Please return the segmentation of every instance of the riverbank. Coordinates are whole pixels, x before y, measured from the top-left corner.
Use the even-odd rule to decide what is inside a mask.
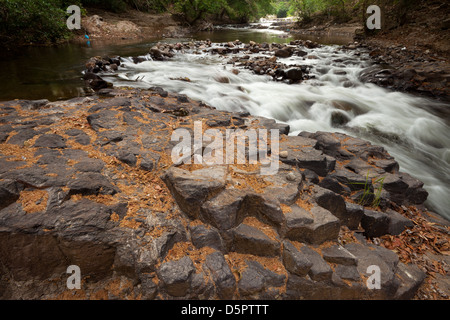
[[[366,73],[367,81],[398,91],[407,92],[441,100],[446,102],[450,101],[450,85],[448,77],[450,73],[450,39],[448,14],[449,10],[448,3],[424,3],[409,12],[405,23],[394,28],[384,29],[370,35],[363,34],[364,26],[358,17],[354,17],[349,23],[336,23],[322,15],[314,16],[308,24],[299,25],[295,23],[286,24],[282,22],[277,28],[293,34],[307,35],[319,37],[350,36],[355,39],[355,43],[349,43],[347,48],[351,49],[360,48],[369,48],[371,57],[379,66],[374,68],[372,72]],[[436,110],[437,114],[448,117],[449,110]]]
[[[182,27],[174,18],[171,14],[167,13],[156,14],[148,13],[130,9],[124,12],[119,14],[108,11],[91,8],[87,8],[87,16],[82,18],[82,31],[85,31],[91,39],[105,41],[117,42],[123,40],[149,40],[178,37],[183,37],[192,30]],[[83,33],[76,38],[77,41],[86,41]]]
[[[357,17],[348,23],[338,24],[323,20],[324,16],[318,16],[318,22],[312,21],[298,29],[297,23],[274,23],[270,28],[286,31],[292,35],[307,36],[323,38],[355,37],[356,43],[349,44],[349,48],[365,47],[370,49],[371,55],[378,66],[365,74],[366,81],[398,91],[407,92],[441,100],[446,102],[450,102],[450,84],[448,78],[450,71],[449,55],[450,51],[448,45],[450,41],[448,32],[445,32],[448,22],[445,15],[447,4],[440,4],[439,6],[425,5],[410,13],[408,23],[392,30],[383,30],[374,36],[363,36],[363,26]],[[193,29],[183,27],[169,14],[150,14],[132,10],[119,14],[114,14],[103,10],[89,9],[89,14],[83,21],[83,26],[92,39],[111,41],[123,41],[137,39],[157,39],[183,37],[188,35]],[[439,108],[435,113],[445,117],[449,115],[449,110]],[[87,40],[81,34],[76,40],[82,42]]]
[[[319,132],[287,136],[290,127],[265,118],[217,110],[178,94],[170,94],[160,87],[151,90],[103,89],[95,96],[51,103],[47,101],[9,101],[0,104],[1,196],[0,250],[3,264],[0,296],[4,299],[170,299],[176,298],[234,299],[448,299],[448,290],[445,286],[449,245],[448,226],[429,222],[426,210],[420,205],[426,198],[420,182],[398,170],[398,164],[383,148],[343,134]],[[224,165],[174,164],[170,158],[174,144],[169,137],[178,129],[193,130],[195,121],[203,122],[203,129],[280,130],[279,171],[271,176],[262,176],[260,165]],[[378,208],[370,202],[361,203],[362,188],[368,166],[386,177]],[[67,265],[77,265],[81,268],[82,289],[66,290]],[[381,290],[370,290],[366,285],[368,265],[378,265],[381,270]],[[278,151],[272,147],[272,157]]]

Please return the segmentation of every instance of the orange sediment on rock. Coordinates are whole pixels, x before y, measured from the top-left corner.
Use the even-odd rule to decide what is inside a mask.
[[[243,222],[244,223],[257,229],[261,231],[272,240],[279,241],[279,237],[277,232],[274,229],[274,228],[262,222],[255,217],[249,216],[251,217],[246,217]]]
[[[292,212],[292,208],[289,206],[285,204],[280,204],[281,209],[284,214]]]
[[[28,214],[40,212],[44,211],[46,209],[49,196],[47,191],[43,190],[35,189],[37,190],[25,191],[21,191],[18,202],[22,205],[23,210]]]
[[[239,281],[242,273],[247,267],[246,261],[256,261],[260,263],[263,267],[275,273],[285,275],[287,280],[288,274],[281,260],[277,257],[265,257],[239,253],[231,252],[227,254],[226,253],[225,258],[229,265],[232,271],[235,276],[237,281]]]

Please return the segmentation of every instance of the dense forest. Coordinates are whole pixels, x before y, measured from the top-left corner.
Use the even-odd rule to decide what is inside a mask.
[[[212,21],[228,21],[236,23],[244,23],[256,20],[267,15],[274,15],[280,18],[291,16],[299,18],[300,23],[311,21],[314,16],[321,15],[328,19],[332,18],[339,23],[348,21],[358,16],[364,16],[364,10],[368,5],[368,0],[0,0],[0,43],[53,43],[66,40],[73,34],[66,28],[66,20],[69,15],[66,10],[69,5],[77,5],[81,7],[84,15],[87,8],[93,7],[118,13],[132,9],[147,12],[159,13],[168,12],[179,18],[182,23],[191,26],[204,19],[208,19]],[[418,0],[374,0],[369,4],[379,4],[383,9],[395,7],[394,10],[385,10],[391,12],[395,12],[395,21],[400,23],[407,11]]]

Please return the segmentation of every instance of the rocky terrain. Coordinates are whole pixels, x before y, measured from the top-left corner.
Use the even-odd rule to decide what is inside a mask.
[[[57,102],[16,100],[0,103],[0,298],[5,299],[385,299],[448,298],[448,291],[436,284],[437,275],[448,272],[445,257],[449,245],[448,227],[428,222],[426,209],[422,205],[428,196],[421,182],[402,172],[398,164],[383,148],[343,134],[319,132],[288,136],[289,127],[271,120],[240,113],[219,111],[181,95],[170,94],[161,88],[138,90],[103,88],[94,96]],[[173,164],[170,156],[175,143],[170,140],[175,129],[184,128],[192,132],[194,121],[202,121],[204,129],[279,129],[281,136],[278,153],[280,170],[275,176],[260,175],[260,164],[226,165]],[[68,291],[66,270],[72,264],[81,268],[82,289]],[[366,282],[371,275],[368,268],[377,265],[381,272],[381,289],[369,289]],[[424,262],[424,254],[438,255],[432,266]],[[413,238],[407,245],[402,242],[405,236]],[[414,250],[403,252],[408,245]]]

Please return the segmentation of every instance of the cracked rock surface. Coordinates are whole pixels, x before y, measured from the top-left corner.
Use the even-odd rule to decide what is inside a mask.
[[[340,133],[303,132],[298,136],[281,135],[279,154],[279,170],[275,176],[260,175],[260,164],[226,165],[172,164],[171,151],[176,144],[170,140],[175,129],[183,128],[192,131],[194,121],[203,121],[207,128],[256,130],[280,125],[259,117],[220,111],[188,99],[180,104],[179,96],[150,90],[107,89],[109,97],[76,98],[68,101],[40,103],[19,100],[0,103],[0,297],[4,299],[194,299],[412,299],[426,275],[414,265],[402,263],[396,253],[377,244],[371,239],[387,235],[395,236],[412,227],[411,220],[398,212],[400,207],[411,207],[423,204],[427,195],[421,182],[400,171],[397,163],[383,148]],[[76,264],[81,268],[82,290],[71,291],[66,288],[66,268]],[[381,270],[381,288],[373,291],[367,287],[368,268],[374,264]],[[380,177],[386,178],[379,198],[369,201],[364,195],[374,195],[381,185],[374,183]]]

